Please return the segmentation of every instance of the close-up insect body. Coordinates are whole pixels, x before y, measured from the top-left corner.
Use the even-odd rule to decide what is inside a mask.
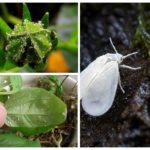
[[[121,84],[119,69],[119,67],[128,69],[133,70],[137,70],[142,68],[140,67],[135,68],[130,66],[124,65],[121,64],[123,60],[129,57],[138,53],[139,52],[135,52],[125,55],[124,57],[123,55],[118,53],[115,47],[112,42],[111,38],[109,38],[111,44],[113,48],[116,53],[114,54],[112,53],[108,53],[99,57],[90,64],[89,65],[86,69],[81,72],[81,77],[80,81],[81,85],[81,92],[82,106],[85,112],[92,116],[100,116],[107,112],[111,107],[114,101],[118,83],[123,93],[125,93],[125,92]]]

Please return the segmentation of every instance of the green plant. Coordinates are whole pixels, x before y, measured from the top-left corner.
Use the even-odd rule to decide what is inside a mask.
[[[46,77],[42,77],[38,78],[37,82],[37,86],[41,88],[43,88],[51,92],[57,96],[61,96],[61,95],[63,91],[63,89],[61,83],[56,77],[57,76],[44,76]]]
[[[33,141],[27,140],[28,139],[22,137],[18,137],[16,134],[12,133],[4,133],[6,134],[1,134],[0,137],[0,147],[7,147],[5,146],[10,147],[40,147],[40,141],[38,140]]]
[[[53,81],[52,89],[51,87],[47,90],[41,87],[42,88],[36,87],[38,86],[34,87],[23,88],[21,76],[0,76],[0,92],[1,96],[5,96],[6,97],[1,97],[0,100],[4,103],[7,113],[7,115],[5,123],[7,125],[8,129],[6,130],[2,128],[0,136],[0,146],[6,147],[7,146],[17,147],[18,146],[24,147],[25,145],[26,147],[33,146],[39,146],[40,144],[39,139],[35,138],[36,141],[30,140],[30,136],[38,136],[43,133],[47,132],[54,128],[58,125],[63,123],[66,119],[67,113],[67,107],[65,103],[58,97],[54,94],[53,93],[53,87],[55,82],[56,86],[58,84],[58,80],[56,77],[52,76],[53,79],[54,77],[56,82]],[[44,80],[40,80],[41,82],[45,81]],[[13,139],[14,137],[14,140],[10,140]]]
[[[141,44],[144,49],[146,48],[148,52],[148,53],[150,57],[150,21],[149,17],[150,17],[149,13],[147,13],[146,9],[146,5],[144,4],[139,4],[138,7],[139,5],[138,9],[139,7],[139,23],[137,28],[136,31],[134,39],[135,39],[134,43],[135,45],[140,44]]]
[[[14,130],[20,131],[25,134],[28,135],[39,134],[43,132],[49,131],[50,129],[55,127],[55,126],[64,122],[66,118],[66,105],[57,97],[54,94],[50,93],[43,89],[39,88],[27,88],[29,89],[25,89],[21,90],[15,94],[11,95],[9,99],[5,104],[6,110],[7,110],[7,114],[6,125],[12,128],[14,128]]]
[[[0,34],[1,32],[0,39],[0,52],[2,60],[1,59],[0,71],[7,72],[17,71],[21,69],[23,68],[21,67],[31,68],[30,71],[42,71],[45,69],[46,65],[46,59],[49,53],[57,46],[58,40],[56,32],[55,32],[51,30],[47,29],[49,25],[49,14],[47,11],[45,14],[39,22],[37,23],[32,22],[30,12],[26,4],[23,4],[23,13],[22,24],[16,24],[13,30],[6,24],[4,20],[0,17]],[[4,47],[5,42],[6,43],[6,47]]]
[[[13,94],[17,92],[21,89],[22,85],[22,78],[19,76],[9,76],[11,77],[7,76],[2,76],[0,79],[0,95],[8,95]],[[8,87],[9,87],[9,91],[5,91],[7,90],[3,88]]]

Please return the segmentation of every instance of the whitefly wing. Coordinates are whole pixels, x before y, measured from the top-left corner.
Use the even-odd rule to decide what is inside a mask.
[[[80,89],[81,93],[80,91],[81,98],[81,100],[83,96],[84,98],[84,94],[86,94],[87,89],[86,89],[88,85],[92,82],[98,72],[100,75],[101,71],[102,73],[104,68],[108,60],[108,57],[105,55],[99,57],[90,64],[89,64],[87,68],[82,71],[80,77]]]
[[[111,61],[107,62],[103,68],[104,69],[101,69],[97,66],[94,68],[97,69],[96,73],[91,79],[90,77],[90,82],[87,76],[86,78],[88,81],[88,86],[87,84],[85,88],[84,86],[84,94],[82,98],[82,105],[84,110],[89,114],[95,116],[99,116],[103,114],[109,110],[112,105],[113,101],[115,97],[116,90],[117,88],[119,75],[118,64],[116,61]],[[92,72],[87,75],[89,76],[93,73]],[[99,68],[100,72],[98,72],[98,68]],[[82,88],[82,84],[81,82],[81,86]]]

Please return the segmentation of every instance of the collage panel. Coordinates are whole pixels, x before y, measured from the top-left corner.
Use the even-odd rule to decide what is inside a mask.
[[[80,127],[80,146],[83,147],[150,147],[150,103],[149,104],[150,94],[149,90],[150,88],[150,60],[149,62],[150,54],[150,35],[149,31],[150,23],[150,4],[148,3],[92,3],[81,3],[80,10],[81,15],[80,22],[81,29],[80,34],[80,65],[81,72],[80,79],[80,96],[81,100],[80,111],[81,114],[80,119],[81,124]]]
[[[27,3],[0,3],[0,147],[78,147],[78,130],[77,128],[78,124],[77,120],[78,106],[78,3],[66,3],[31,2]]]
[[[77,75],[14,75],[0,75],[0,147],[77,147]]]
[[[12,72],[10,73],[19,72],[28,72],[26,73],[35,72],[41,72],[45,73],[52,72],[78,72],[78,3],[0,3],[0,73],[7,72]]]

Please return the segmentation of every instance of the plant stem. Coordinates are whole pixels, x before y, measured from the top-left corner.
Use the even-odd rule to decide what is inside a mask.
[[[17,17],[14,16],[9,14],[6,19],[9,23],[16,24],[21,24],[22,22],[22,20]]]
[[[6,5],[3,3],[1,3],[0,6],[1,9],[4,17],[7,17],[8,15],[8,11]]]
[[[2,4],[1,2],[0,7],[2,11],[3,17],[7,22],[14,24],[21,24],[22,22],[22,20],[17,17],[14,16],[9,13],[7,8],[5,4],[3,2]]]
[[[7,39],[7,34],[11,32],[12,30],[2,18],[0,16],[0,30],[2,33],[5,39]]]

